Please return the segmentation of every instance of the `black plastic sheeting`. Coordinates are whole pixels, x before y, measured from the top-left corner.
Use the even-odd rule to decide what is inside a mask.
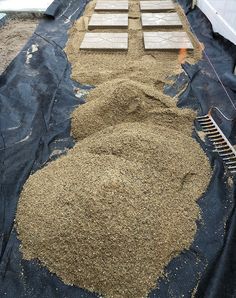
[[[29,175],[42,167],[48,162],[56,158],[74,145],[70,132],[70,115],[73,109],[80,104],[84,103],[83,98],[76,98],[73,88],[91,89],[71,81],[70,76],[71,71],[63,49],[67,40],[67,31],[71,25],[82,13],[86,4],[84,0],[59,1],[55,0],[46,12],[47,17],[40,23],[35,33],[18,56],[0,77],[0,222],[0,297],[18,298],[50,298],[57,297],[61,298],[94,297],[98,296],[80,288],[66,285],[36,261],[23,261],[19,248],[19,244],[14,227],[14,219],[20,192]],[[234,186],[229,186],[222,162],[214,152],[210,143],[204,143],[194,132],[194,137],[200,142],[209,157],[213,170],[212,179],[206,192],[199,202],[202,212],[202,220],[198,222],[198,230],[190,250],[183,252],[169,263],[166,269],[167,277],[160,280],[158,289],[152,291],[148,297],[191,297],[194,288],[197,297],[236,297],[236,231],[235,194]],[[180,95],[179,107],[189,106],[198,110],[200,114],[206,114],[212,106],[219,108],[213,110],[214,117],[230,140],[235,143],[235,121],[236,111],[233,105],[236,105],[236,79],[232,72],[236,61],[236,47],[221,37],[213,35],[210,23],[199,9],[190,10],[190,1],[179,0],[185,9],[193,30],[205,47],[206,56],[194,66],[187,64],[183,65],[185,72],[178,77],[172,86],[166,86],[167,94],[175,95],[187,81],[188,86],[185,92]],[[225,116],[234,120],[226,120]],[[209,59],[215,68],[215,73]]]
[[[193,31],[201,42],[203,42],[205,47],[203,59],[193,67],[189,65],[184,65],[184,69],[189,77],[190,83],[187,89],[180,98],[179,102],[179,106],[188,106],[190,101],[190,106],[199,108],[200,114],[206,114],[210,108],[214,107],[212,111],[212,115],[232,144],[236,144],[236,77],[233,73],[236,63],[236,46],[218,35],[213,33],[211,25],[202,12],[198,9],[191,11],[191,1],[178,0],[184,8]],[[207,142],[204,146],[205,150],[210,153],[211,160],[214,167],[213,179],[208,192],[209,198],[204,200],[204,204],[210,203],[207,207],[200,202],[203,213],[203,220],[207,220],[205,226],[199,229],[199,233],[209,234],[205,242],[205,250],[201,251],[202,255],[207,257],[207,267],[202,274],[199,280],[196,292],[196,297],[236,297],[236,222],[235,199],[235,178],[232,188],[228,189],[224,183],[225,177],[223,173],[223,165],[217,155],[212,152],[213,147]],[[209,221],[211,213],[214,218]],[[221,225],[225,221],[225,228]],[[207,255],[211,251],[211,256]],[[221,231],[223,238],[220,237]]]

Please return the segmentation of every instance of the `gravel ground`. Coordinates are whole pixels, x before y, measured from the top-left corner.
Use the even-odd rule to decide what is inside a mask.
[[[14,59],[22,48],[33,33],[38,23],[38,19],[15,19],[13,20],[9,20],[4,26],[0,28],[0,41],[1,39],[0,48],[0,73],[2,73],[13,59]]]

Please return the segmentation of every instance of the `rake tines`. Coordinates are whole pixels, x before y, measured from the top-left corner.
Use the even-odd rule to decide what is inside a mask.
[[[221,130],[212,117],[209,112],[209,114],[208,114],[204,116],[197,117],[197,120],[201,126],[203,131],[205,132],[208,138],[212,143],[215,147],[216,151],[223,160],[227,168],[231,174],[236,174],[236,152],[234,148],[230,143]]]

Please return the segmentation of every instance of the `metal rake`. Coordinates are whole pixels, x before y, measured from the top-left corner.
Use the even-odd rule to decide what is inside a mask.
[[[236,152],[234,148],[228,140],[211,115],[211,111],[207,115],[201,116],[196,118],[199,123],[200,124],[202,129],[206,134],[208,138],[216,149],[216,151],[223,160],[228,170],[231,174],[236,174]]]

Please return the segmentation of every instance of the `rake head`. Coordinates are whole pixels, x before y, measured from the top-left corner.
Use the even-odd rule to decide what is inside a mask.
[[[206,134],[208,138],[212,143],[214,146],[216,151],[223,160],[228,170],[231,174],[236,174],[236,152],[234,148],[228,140],[214,120],[212,116],[210,111],[207,115],[201,116],[196,118],[199,123],[200,124],[202,129]]]

